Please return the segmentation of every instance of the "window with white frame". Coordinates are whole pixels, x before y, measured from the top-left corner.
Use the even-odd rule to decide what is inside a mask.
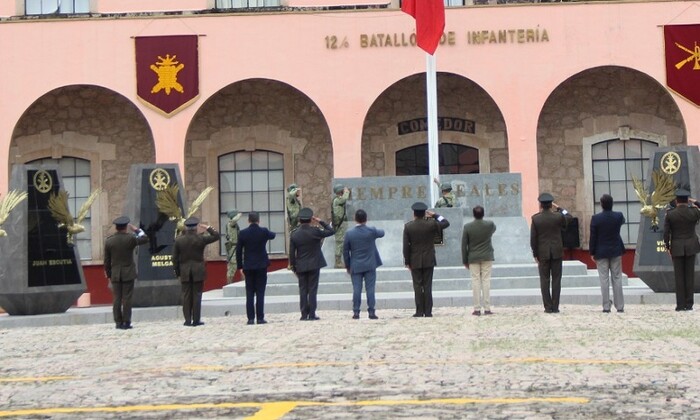
[[[635,192],[632,181],[632,177],[646,181],[649,161],[653,150],[659,145],[650,141],[633,139],[625,140],[613,139],[593,144],[591,149],[592,165],[594,208],[595,213],[602,211],[599,200],[603,194],[610,194],[614,201],[613,210],[622,212],[627,222],[621,229],[621,236],[625,244],[636,244],[639,228],[641,204]]]
[[[72,157],[65,157],[58,159],[52,159],[48,158],[35,160],[27,163],[42,165],[57,165],[62,181],[61,189],[65,190],[68,194],[68,203],[71,214],[76,217],[78,212],[91,193],[91,166],[90,161],[83,159]],[[74,239],[75,246],[77,247],[81,260],[92,260],[91,223],[92,213],[98,206],[92,206],[86,217],[81,223],[85,227],[85,231],[76,235]]]
[[[215,7],[218,9],[241,9],[252,8],[273,7],[277,7],[281,6],[281,0],[216,0]]]
[[[245,151],[229,153],[218,157],[219,170],[219,207],[221,232],[224,232],[228,219],[227,213],[234,209],[244,214],[238,222],[241,229],[247,227],[247,213],[254,210],[260,214],[260,225],[266,227],[277,234],[276,238],[268,243],[268,252],[272,254],[277,253],[281,254],[285,253],[285,233],[284,156],[279,153],[261,150],[251,152]],[[225,239],[222,234],[221,247],[221,255],[225,255]]]
[[[63,14],[70,14],[89,13],[90,9],[89,0],[25,0],[25,15],[40,15]]]

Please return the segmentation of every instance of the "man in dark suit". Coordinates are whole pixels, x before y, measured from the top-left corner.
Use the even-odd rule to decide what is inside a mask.
[[[602,211],[591,218],[590,231],[589,252],[598,269],[602,295],[603,313],[610,313],[612,303],[618,312],[624,312],[624,301],[622,285],[622,259],[625,249],[620,233],[621,226],[625,223],[624,215],[620,212],[613,211],[613,197],[608,194],[603,194],[600,199]],[[613,290],[613,302],[611,302],[609,292],[611,281]]]
[[[245,274],[247,325],[253,325],[257,314],[257,324],[263,324],[267,323],[264,317],[264,302],[267,279],[267,269],[270,264],[266,246],[268,241],[275,238],[276,233],[258,225],[260,220],[258,212],[250,212],[248,216],[249,227],[241,230],[238,236],[238,245],[236,251],[236,261],[239,268]]]
[[[186,232],[176,239],[174,245],[172,259],[176,276],[180,279],[182,287],[183,311],[186,326],[197,326],[205,324],[201,321],[201,304],[203,285],[206,275],[206,268],[204,258],[204,250],[206,245],[217,242],[220,238],[220,234],[211,226],[206,226],[207,235],[197,233],[200,223],[199,219],[192,217],[185,220]]]
[[[698,209],[696,200],[689,198],[690,192],[684,189],[678,189],[676,193],[676,208],[667,211],[664,222],[664,243],[672,258],[674,270],[676,301],[676,311],[689,311],[693,309],[694,299],[694,272],[696,255],[700,250],[700,245],[696,233],[696,226],[700,220],[700,209]]]
[[[562,232],[565,231],[571,216],[566,210],[553,203],[554,197],[548,193],[542,193],[538,198],[540,205],[540,212],[532,216],[530,242],[534,258],[538,265],[541,290],[545,313],[558,313],[561,287],[563,248]]]
[[[316,320],[321,319],[316,315],[317,301],[317,294],[319,282],[320,269],[327,265],[321,250],[322,239],[334,235],[335,231],[331,226],[313,215],[313,211],[309,208],[302,208],[298,214],[300,226],[290,236],[289,258],[290,268],[298,277],[300,293],[300,300],[301,320]],[[312,221],[319,225],[311,225]]]
[[[449,227],[450,223],[443,217],[427,209],[427,204],[420,202],[416,202],[411,206],[414,213],[414,220],[407,223],[403,231],[403,256],[405,265],[411,272],[413,284],[416,309],[415,317],[432,317],[432,287],[433,273],[436,261],[434,242],[435,237],[440,234],[442,229]]]
[[[353,287],[353,319],[359,319],[359,315],[361,303],[362,284],[364,279],[366,291],[369,319],[378,319],[375,312],[375,299],[376,267],[383,265],[375,243],[376,239],[384,237],[385,233],[382,229],[366,226],[367,214],[364,210],[360,209],[355,212],[355,220],[358,225],[346,232],[343,244],[343,254],[346,270],[351,276]]]
[[[134,260],[134,249],[149,242],[148,236],[140,229],[130,224],[130,218],[123,216],[113,220],[117,232],[105,240],[104,255],[104,267],[107,278],[110,282],[113,295],[113,316],[117,329],[131,329],[132,299],[134,287],[134,282],[137,277],[137,272]],[[127,227],[132,230],[134,234],[127,233]]]

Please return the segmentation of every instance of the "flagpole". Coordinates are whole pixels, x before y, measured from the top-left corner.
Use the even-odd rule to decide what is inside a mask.
[[[428,149],[430,197],[431,201],[427,204],[430,208],[438,200],[439,194],[438,186],[432,181],[439,178],[439,157],[437,115],[437,95],[436,72],[436,63],[435,56],[426,52],[426,86],[427,108],[428,144]]]

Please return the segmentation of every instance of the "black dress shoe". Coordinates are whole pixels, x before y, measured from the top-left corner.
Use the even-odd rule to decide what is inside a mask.
[[[358,320],[359,319],[360,319],[359,313],[354,313],[352,317],[352,319]]]
[[[375,320],[380,318],[375,314],[370,314],[369,317],[369,319]]]
[[[190,321],[186,321],[182,324],[185,326],[192,326],[192,323]]]
[[[685,311],[685,308],[677,307],[676,306],[675,311],[679,312],[681,311]]]
[[[259,319],[258,321],[257,319],[257,324],[267,324],[267,321],[263,319]]]
[[[306,321],[308,320],[308,316],[306,316],[302,315],[300,319],[300,321]]]
[[[122,323],[115,323],[115,328],[118,329],[122,329]]]
[[[193,327],[200,326],[204,325],[206,323],[199,321],[197,322],[193,322],[192,325]]]
[[[419,313],[415,313],[414,312],[413,317],[423,317],[424,315]]]
[[[609,309],[603,309],[603,311],[601,312],[605,313],[609,313],[612,311]]]
[[[121,328],[122,329],[126,329],[124,330],[131,329],[133,328],[131,324],[132,323],[122,323]]]
[[[310,315],[308,318],[309,321],[313,321],[320,320],[320,317],[314,315]]]
[[[616,311],[619,313],[624,313],[624,309],[620,309]]]
[[[423,316],[426,317],[432,317],[434,316],[430,313],[427,313]]]
[[[254,321],[253,319],[249,319],[247,322],[247,325],[254,325]]]
[[[554,312],[550,309],[545,309],[544,312],[547,313],[552,313]]]
[[[560,312],[559,309],[553,309],[552,312],[555,313],[559,313]]]

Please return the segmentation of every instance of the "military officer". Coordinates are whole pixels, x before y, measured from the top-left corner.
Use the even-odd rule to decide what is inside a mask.
[[[344,237],[347,230],[347,223],[346,204],[350,194],[350,190],[342,185],[340,183],[334,187],[334,193],[335,195],[332,201],[332,225],[335,230],[335,268],[346,268],[342,261]]]
[[[117,232],[105,240],[104,255],[104,267],[106,276],[110,282],[113,295],[113,316],[117,329],[131,329],[132,299],[134,287],[134,282],[137,276],[136,266],[134,260],[134,250],[137,246],[147,244],[150,240],[143,230],[131,225],[129,217],[123,216],[113,220]],[[127,233],[127,228],[131,229],[133,234]]]
[[[206,270],[204,258],[204,252],[206,245],[217,242],[220,238],[220,234],[212,227],[203,225],[208,235],[198,233],[197,229],[200,225],[200,219],[192,217],[185,220],[186,232],[176,239],[174,245],[172,259],[176,276],[180,279],[182,287],[183,313],[185,319],[184,326],[195,326],[204,325],[201,321],[201,301],[204,281],[206,276]]]
[[[450,208],[455,207],[456,199],[455,195],[452,191],[452,187],[451,183],[447,182],[440,183],[436,177],[433,181],[441,188],[441,197],[437,201],[434,208],[443,208],[447,207]]]
[[[690,191],[679,188],[676,192],[676,207],[667,211],[664,222],[664,243],[672,258],[674,270],[676,302],[676,311],[688,311],[693,310],[694,300],[694,274],[696,255],[700,250],[700,245],[696,233],[696,226],[700,220],[700,210],[695,199],[690,198]]]
[[[236,250],[240,228],[237,221],[241,218],[241,214],[235,209],[227,213],[229,220],[226,226],[226,239],[225,246],[227,253],[227,272],[226,279],[228,284],[233,283],[234,278],[237,268]]]
[[[290,233],[297,229],[299,225],[299,219],[298,214],[303,205],[301,196],[302,190],[297,184],[294,183],[289,185],[287,189],[286,204],[287,217],[289,226],[289,231]]]

